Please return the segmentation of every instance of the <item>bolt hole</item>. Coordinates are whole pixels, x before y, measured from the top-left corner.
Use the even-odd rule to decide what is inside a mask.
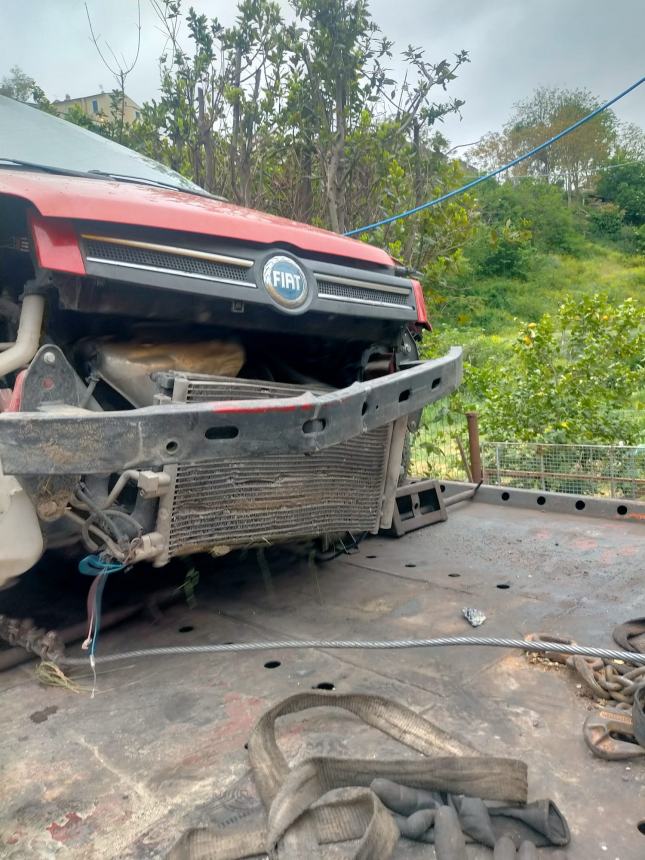
[[[461,576],[461,574],[457,573],[449,573],[448,576],[452,578],[457,578]]]
[[[411,392],[409,388],[399,393],[399,402],[403,402],[408,400],[410,396]]]
[[[174,440],[169,440],[166,444],[165,448],[168,453],[173,453],[177,451],[178,449],[178,442]]]
[[[323,431],[326,426],[326,419],[311,419],[304,422],[302,429],[304,434],[309,434]]]
[[[330,691],[335,689],[335,685],[330,682],[322,682],[314,686],[312,689],[326,690]]]
[[[507,492],[502,492],[501,497],[502,500],[504,501],[508,501],[510,497],[510,494]]]
[[[626,515],[627,513],[627,506],[623,505],[619,505],[617,508],[617,513],[622,516]]]
[[[503,590],[507,590],[511,587],[510,584],[506,583],[501,583],[496,585],[496,588]]]
[[[546,500],[544,496],[539,496],[536,501],[537,501],[537,504],[541,506],[546,504]]]
[[[577,500],[575,504],[575,508],[580,511],[584,510],[586,506],[585,502],[581,500]]]
[[[248,743],[247,741],[244,745],[244,749],[247,750],[248,750]]]
[[[440,491],[443,493],[445,493],[446,487],[444,484],[440,484]]]
[[[416,564],[414,563],[406,563],[405,566],[407,568],[415,568],[416,566]]]
[[[194,630],[194,626],[190,625],[184,625],[178,629],[178,632],[182,633],[186,633],[190,632]]]
[[[239,434],[239,429],[234,426],[223,426],[219,427],[209,427],[205,432],[205,438],[209,440],[214,440],[235,439]]]
[[[367,555],[366,558],[369,559],[375,559],[379,557],[376,555]]]
[[[434,389],[438,387],[441,383],[441,377],[437,377],[439,378],[436,378],[432,381],[431,388]]]
[[[264,664],[264,668],[268,669],[272,669],[277,668],[281,666],[281,662],[280,661],[272,660],[273,661],[269,661]]]
[[[638,832],[644,835],[645,835],[645,820],[638,822],[637,828]]]

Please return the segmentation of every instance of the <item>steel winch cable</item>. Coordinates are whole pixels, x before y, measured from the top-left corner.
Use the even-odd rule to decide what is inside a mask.
[[[529,641],[521,639],[490,637],[449,636],[426,639],[374,640],[329,640],[321,639],[299,640],[282,640],[263,642],[249,642],[158,647],[133,650],[94,657],[97,664],[148,657],[213,653],[231,653],[313,648],[318,649],[352,649],[379,650],[462,646],[495,647],[518,649],[529,652],[539,652],[586,656],[645,665],[645,653],[541,641]],[[61,665],[87,665],[87,657],[71,658],[66,657],[60,660]]]

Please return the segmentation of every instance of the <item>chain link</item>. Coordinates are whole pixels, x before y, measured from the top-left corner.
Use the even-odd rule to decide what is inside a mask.
[[[586,688],[594,697],[602,702],[612,701],[613,706],[617,709],[631,710],[636,689],[645,683],[645,666],[624,661],[618,662],[597,657],[570,655],[564,652],[540,652],[540,656],[545,657],[567,666],[575,671]],[[568,646],[576,646],[575,640],[554,637],[543,634],[531,634],[525,638],[530,641],[537,640],[556,643]]]
[[[36,626],[32,619],[21,619],[13,618],[0,614],[0,639],[15,647],[21,647],[45,660],[57,662],[63,659],[65,654],[65,646],[55,631],[47,631]]]

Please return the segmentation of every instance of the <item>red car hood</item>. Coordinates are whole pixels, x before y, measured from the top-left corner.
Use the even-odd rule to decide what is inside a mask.
[[[305,252],[339,256],[383,266],[393,266],[392,258],[381,249],[331,232],[228,203],[184,192],[111,180],[62,176],[41,173],[2,169],[0,173],[0,193],[22,198],[32,203],[43,217],[125,224],[180,231],[271,245],[288,245]]]

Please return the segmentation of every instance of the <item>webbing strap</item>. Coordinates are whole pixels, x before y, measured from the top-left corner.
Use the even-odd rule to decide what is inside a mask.
[[[527,799],[527,767],[521,760],[477,755],[473,749],[455,739],[412,710],[382,697],[357,694],[344,695],[314,692],[294,695],[270,709],[260,718],[251,735],[248,746],[251,770],[267,814],[267,825],[242,825],[222,830],[206,828],[186,832],[168,856],[168,860],[234,860],[266,854],[281,860],[320,860],[322,845],[358,839],[350,856],[355,860],[389,860],[400,834],[392,816],[368,787],[375,778],[385,778],[416,788],[469,795],[489,800],[525,803]],[[282,716],[304,711],[316,707],[335,707],[348,711],[408,747],[422,753],[425,758],[401,760],[310,758],[291,769],[276,742],[276,722]],[[437,751],[450,756],[436,756]]]

